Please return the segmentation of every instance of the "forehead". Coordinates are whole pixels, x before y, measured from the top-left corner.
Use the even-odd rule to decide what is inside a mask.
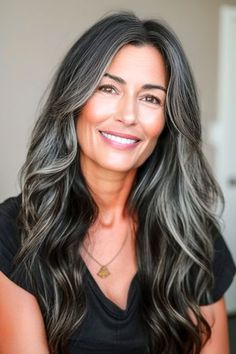
[[[151,81],[157,81],[165,85],[167,84],[167,77],[165,63],[163,58],[160,52],[156,48],[151,45],[146,45],[136,46],[131,44],[127,44],[120,49],[114,57],[111,62],[106,71],[111,74],[122,76],[121,77],[126,80],[139,79]]]

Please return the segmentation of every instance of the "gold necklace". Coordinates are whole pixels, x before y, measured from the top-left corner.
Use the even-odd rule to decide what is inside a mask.
[[[93,255],[85,248],[84,244],[83,243],[83,247],[86,252],[100,267],[100,268],[97,274],[99,277],[104,278],[108,277],[111,274],[108,268],[108,265],[111,264],[120,253],[122,250],[125,244],[128,237],[127,236],[129,235],[126,235],[122,244],[120,248],[113,258],[106,264],[105,265],[100,263],[97,259],[95,259]]]

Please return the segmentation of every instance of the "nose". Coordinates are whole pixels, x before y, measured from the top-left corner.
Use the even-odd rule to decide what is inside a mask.
[[[134,97],[129,96],[124,96],[120,101],[118,107],[117,113],[116,115],[116,119],[122,122],[126,125],[132,125],[136,124],[137,120],[137,110],[136,103]]]

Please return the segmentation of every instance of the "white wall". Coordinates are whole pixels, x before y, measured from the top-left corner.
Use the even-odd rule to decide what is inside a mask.
[[[111,10],[132,10],[142,17],[154,17],[166,20],[179,36],[182,42],[193,68],[199,91],[202,110],[204,133],[204,148],[212,166],[214,166],[214,151],[208,137],[211,123],[216,117],[216,112],[218,53],[219,6],[225,3],[236,5],[236,0],[223,1],[219,0],[177,0],[115,0],[85,0],[20,0],[0,0],[0,95],[1,99],[0,116],[0,201],[18,192],[17,174],[25,158],[27,141],[34,122],[37,116],[37,109],[39,101],[57,65],[67,50],[78,36],[89,26],[105,13]]]
[[[165,19],[177,33],[182,41],[193,67],[200,93],[205,128],[207,128],[207,122],[215,118],[216,104],[217,53],[218,35],[218,11],[221,0],[203,1],[205,0],[185,0],[174,1],[170,0],[147,0],[143,1],[133,0],[99,0],[89,0],[85,1],[79,0],[20,0],[0,0],[0,51],[1,55],[0,74],[0,92],[1,96],[0,117],[0,200],[18,192],[17,173],[25,158],[27,141],[34,121],[37,116],[37,106],[51,76],[65,52],[79,35],[84,30],[106,12],[111,10],[130,9],[143,17],[155,17]],[[206,151],[213,164],[213,159],[210,146],[206,146]],[[230,2],[236,4],[236,0]]]

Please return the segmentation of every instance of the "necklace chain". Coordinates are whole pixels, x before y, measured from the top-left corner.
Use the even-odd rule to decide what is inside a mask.
[[[122,250],[126,242],[128,237],[126,235],[120,248],[116,254],[114,256],[108,263],[104,264],[100,263],[87,249],[83,243],[83,247],[87,254],[101,267],[98,273],[96,274],[98,275],[102,278],[105,278],[110,275],[110,272],[107,267],[116,259]]]

